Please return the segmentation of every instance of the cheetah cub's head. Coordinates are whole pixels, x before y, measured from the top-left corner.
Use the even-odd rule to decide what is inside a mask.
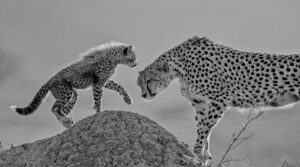
[[[132,68],[136,67],[137,63],[136,62],[136,56],[134,51],[134,47],[131,45],[129,45],[125,46],[127,45],[123,46],[122,50],[121,51],[121,55],[119,57],[120,64],[123,64],[129,66],[131,68]]]
[[[139,72],[139,75],[137,80],[137,84],[141,89],[143,99],[144,98],[149,100],[153,99],[156,95],[158,93],[163,90],[168,86],[171,81],[171,77],[169,73],[170,73],[169,66],[167,62],[160,63],[154,62],[154,63],[147,66],[144,70]]]

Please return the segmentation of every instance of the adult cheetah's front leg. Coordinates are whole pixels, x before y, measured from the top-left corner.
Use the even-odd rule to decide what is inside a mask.
[[[120,85],[112,80],[109,80],[104,86],[105,88],[113,90],[118,92],[123,98],[123,99],[128,105],[132,103],[132,101],[130,97],[124,88]]]
[[[213,128],[218,122],[221,118],[226,108],[226,106],[223,99],[221,100],[216,100],[209,103],[203,103],[201,100],[200,102],[195,104],[195,100],[193,104],[195,108],[196,112],[197,132],[197,138],[196,143],[194,149],[194,153],[199,157],[201,161],[207,165],[211,159],[211,155],[209,149],[209,140],[210,134]]]
[[[210,159],[210,155],[209,152],[206,152],[204,151],[208,144],[208,142],[205,135],[203,135],[203,131],[204,131],[207,129],[204,124],[205,118],[208,112],[209,105],[206,103],[202,101],[199,101],[195,99],[195,100],[192,101],[192,105],[194,106],[195,110],[196,113],[195,118],[197,125],[197,138],[196,143],[194,147],[194,152],[201,162],[205,163],[207,159]]]

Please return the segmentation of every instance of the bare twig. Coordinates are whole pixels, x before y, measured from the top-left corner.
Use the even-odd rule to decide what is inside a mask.
[[[254,134],[250,134],[252,135],[249,135],[245,137],[238,139],[236,144],[233,145],[230,149],[230,151],[235,149],[236,148],[242,143],[246,140],[247,140],[252,137],[254,136]]]
[[[239,146],[242,143],[250,138],[254,136],[254,134],[246,136],[247,137],[240,137],[246,129],[250,123],[260,117],[263,113],[263,111],[257,112],[259,113],[254,116],[252,116],[251,111],[250,111],[247,122],[244,125],[238,132],[239,133],[234,133],[230,143],[229,144],[224,154],[218,164],[217,167],[224,167],[225,163],[226,164],[228,165],[232,161],[236,161],[233,159],[228,159],[229,152],[233,150]],[[242,160],[241,158],[240,161]]]

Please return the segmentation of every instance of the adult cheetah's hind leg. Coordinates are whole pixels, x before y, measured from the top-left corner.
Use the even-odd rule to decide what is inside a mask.
[[[298,101],[299,101],[299,97],[295,94],[290,93],[286,93],[282,95],[277,98],[273,101],[268,104],[272,107],[280,107],[294,103]]]

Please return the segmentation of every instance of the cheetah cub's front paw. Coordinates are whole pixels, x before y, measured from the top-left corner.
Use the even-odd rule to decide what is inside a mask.
[[[66,128],[68,129],[72,127],[73,123],[74,123],[72,119],[68,117],[64,116],[62,117],[58,117],[59,122]]]
[[[132,104],[132,101],[129,95],[127,94],[123,94],[123,99],[125,103],[129,105]]]
[[[94,104],[93,109],[97,112],[95,113],[100,113],[101,112],[101,108],[99,106],[95,105]]]

